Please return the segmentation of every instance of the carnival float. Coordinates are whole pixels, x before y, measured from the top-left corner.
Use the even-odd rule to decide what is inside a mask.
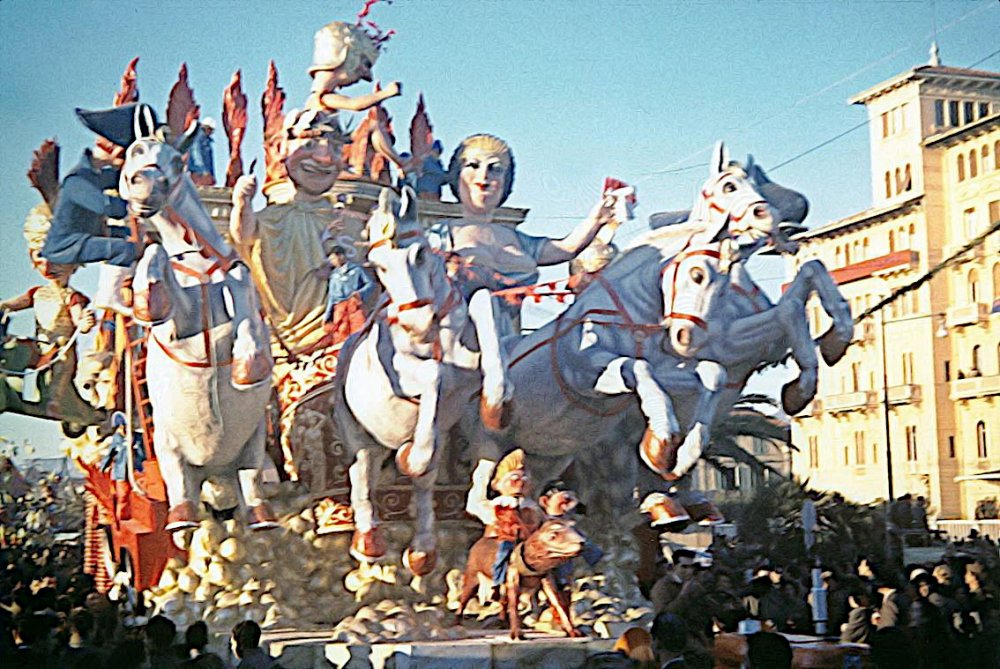
[[[804,197],[769,180],[759,165],[732,160],[721,142],[691,208],[651,217],[649,231],[619,248],[614,231],[633,216],[635,190],[611,178],[588,216],[561,240],[519,231],[527,210],[503,206],[514,186],[514,153],[504,140],[481,132],[462,141],[446,166],[422,95],[409,125],[409,152],[396,152],[393,121],[380,103],[401,93],[397,82],[352,99],[339,89],[370,78],[386,34],[369,20],[369,2],[356,22],[332,22],[316,32],[311,93],[301,109],[289,109],[272,61],[258,111],[250,108],[239,70],[223,94],[223,127],[230,151],[222,185],[189,175],[189,153],[198,140],[200,111],[183,65],[162,114],[137,92],[137,59],[128,64],[111,109],[76,112],[97,139],[78,166],[60,179],[60,147],[50,139],[36,151],[28,176],[43,198],[23,226],[31,260],[45,283],[1,304],[5,313],[33,309],[36,338],[4,337],[1,410],[60,421],[89,490],[86,567],[106,589],[115,579],[141,591],[148,605],[182,625],[201,618],[220,631],[249,616],[268,628],[331,629],[343,642],[465,638],[481,625],[454,625],[455,610],[482,621],[505,609],[517,638],[521,628],[611,637],[617,624],[650,617],[634,580],[638,556],[630,527],[719,520],[717,512],[684,478],[710,446],[712,428],[728,414],[753,371],[791,356],[801,372],[781,393],[786,413],[798,413],[815,394],[819,355],[833,365],[854,334],[849,307],[821,263],[805,261],[776,304],[767,299],[746,268],[755,253],[791,253],[807,207]],[[588,508],[573,524],[524,500],[561,477]],[[263,115],[263,210],[253,211],[258,177],[241,160],[250,113]],[[564,306],[559,316],[530,333],[520,331],[520,304],[551,299]],[[69,285],[77,265],[100,263],[100,291],[92,301]],[[520,617],[516,592],[534,578],[551,607]],[[815,341],[804,306],[815,295],[833,322]],[[518,543],[505,576],[490,583],[490,564],[502,543]],[[584,550],[585,542],[600,546],[600,561],[579,560],[560,580],[550,574]],[[570,262],[569,278],[539,284],[539,267]],[[492,544],[470,549],[485,527]],[[508,590],[502,606],[490,590]],[[351,111],[362,119],[346,131]]]

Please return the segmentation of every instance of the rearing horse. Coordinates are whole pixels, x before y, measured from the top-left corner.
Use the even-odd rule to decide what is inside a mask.
[[[431,572],[436,561],[433,501],[441,439],[456,423],[477,393],[502,400],[510,394],[506,366],[496,331],[498,308],[485,290],[477,293],[468,303],[446,275],[444,263],[429,247],[416,220],[416,199],[405,189],[401,202],[386,188],[367,225],[372,245],[368,257],[388,295],[360,332],[348,339],[340,354],[336,380],[334,414],[354,463],[349,468],[352,504],[356,528],[351,551],[359,560],[374,560],[386,552],[370,497],[385,453],[392,449],[400,472],[413,478],[416,525],[415,535],[403,558],[406,565],[416,576]]]
[[[150,226],[157,240],[147,246],[137,267],[134,284],[134,317],[151,325],[145,372],[154,421],[154,446],[166,486],[170,507],[166,529],[170,531],[195,526],[201,485],[208,475],[239,481],[253,529],[276,527],[275,519],[259,491],[258,476],[265,457],[265,407],[269,399],[271,366],[267,330],[260,316],[257,297],[248,272],[218,232],[200,200],[185,168],[182,153],[190,132],[175,147],[166,141],[162,129],[153,127],[151,110],[142,104],[136,110],[134,142],[127,148],[119,189],[139,227]]]

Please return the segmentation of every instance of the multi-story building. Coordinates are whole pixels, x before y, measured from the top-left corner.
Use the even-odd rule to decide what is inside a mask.
[[[793,473],[818,488],[839,490],[852,500],[864,502],[909,493],[926,496],[940,518],[971,518],[980,500],[1000,496],[1000,486],[983,474],[1000,468],[1000,232],[996,232],[949,267],[857,325],[855,339],[842,360],[831,368],[821,363],[818,395],[808,408],[792,420],[792,440],[800,449],[793,458]],[[801,249],[789,266],[792,271],[810,258],[823,260],[857,315],[886,296],[920,278],[1000,220],[1000,73],[941,66],[935,56],[930,64],[916,67],[853,97],[849,102],[865,106],[869,117],[873,207],[801,234]],[[815,301],[808,312],[814,334],[822,333],[830,324]]]

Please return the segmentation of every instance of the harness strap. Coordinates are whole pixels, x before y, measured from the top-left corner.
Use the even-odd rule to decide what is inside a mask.
[[[192,226],[172,207],[168,205],[161,210],[171,223],[180,227],[185,231],[184,238],[190,243],[197,243],[200,247],[199,252],[203,257],[216,260],[223,271],[228,271],[238,259],[233,251],[228,254],[224,254],[216,248]]]
[[[172,351],[153,333],[152,338],[166,355],[175,362],[184,366],[199,369],[203,369],[228,366],[232,364],[232,359],[223,362],[195,361],[183,360]]]

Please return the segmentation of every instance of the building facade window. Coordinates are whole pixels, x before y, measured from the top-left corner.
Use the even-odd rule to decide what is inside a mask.
[[[956,158],[957,172],[957,179],[959,182],[964,181],[965,177],[965,160],[963,154],[959,153]]]
[[[945,123],[945,101],[940,99],[934,101],[935,126],[938,128],[944,127]]]
[[[974,178],[978,176],[978,167],[977,152],[973,149],[969,154],[969,179]]]
[[[1000,263],[998,263],[993,266],[992,274],[993,284],[993,301],[995,308],[1000,302]]]
[[[964,121],[966,124],[971,123],[975,120],[975,103],[971,101],[965,101],[963,107],[964,105]]]
[[[1000,219],[1000,200],[995,200],[990,202],[988,206],[989,218],[989,225],[991,226],[997,223]]]
[[[891,175],[889,171],[886,171],[884,177],[885,193],[885,197],[889,199],[892,195],[891,184]]]
[[[905,428],[906,444],[906,459],[910,462],[917,462],[918,456],[916,426],[908,426]]]
[[[818,437],[814,436],[808,437],[809,457],[809,465],[810,469],[819,469],[819,454]]]
[[[984,459],[988,458],[988,449],[986,429],[984,421],[979,421],[976,426],[977,455],[979,459]]]
[[[958,127],[960,124],[959,112],[960,108],[959,102],[955,100],[951,100],[948,104],[949,114],[949,125],[953,127]]]
[[[974,269],[968,273],[968,282],[967,286],[968,290],[967,294],[969,303],[974,304],[978,303],[979,294],[978,279],[978,272]]]
[[[980,157],[982,171],[984,175],[990,171],[990,163],[989,146],[984,144],[981,148],[980,153],[981,159]]]
[[[849,465],[849,447],[846,443],[843,447],[843,462],[844,466]]]
[[[904,191],[908,192],[912,190],[912,177],[911,168],[910,164],[906,164],[904,171]]]
[[[889,249],[889,253],[895,252],[895,236],[893,231],[889,231],[888,236]]]
[[[963,215],[964,233],[966,237],[966,241],[970,240],[976,236],[978,231],[976,223],[975,209],[973,208],[964,210]]]
[[[854,433],[855,443],[855,459],[857,465],[866,465],[866,455],[864,439],[864,432],[857,431]]]
[[[988,102],[979,102],[979,118],[983,118],[989,115],[990,103]]]
[[[994,144],[993,148],[994,164],[994,169],[1000,169],[1000,140],[997,140]]]
[[[889,112],[884,112],[881,114],[882,128],[882,137],[886,139],[889,135]]]
[[[981,347],[978,345],[974,345],[971,351],[971,358],[970,377],[977,377],[982,376],[980,360]]]
[[[956,458],[955,447],[955,439],[953,435],[948,437],[948,458]]]

